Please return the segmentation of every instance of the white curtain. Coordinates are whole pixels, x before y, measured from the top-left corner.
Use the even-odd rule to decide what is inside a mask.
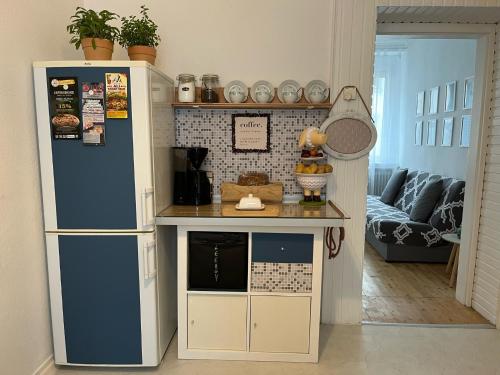
[[[404,46],[377,46],[375,56],[372,107],[372,112],[378,134],[377,143],[370,153],[369,160],[368,194],[380,195],[394,168],[398,167],[399,159],[400,128],[406,125],[402,123],[404,112],[404,99],[402,95],[405,87],[406,69],[406,54]]]

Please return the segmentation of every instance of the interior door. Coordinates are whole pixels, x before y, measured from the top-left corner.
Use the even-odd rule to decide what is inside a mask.
[[[77,79],[81,114],[82,107],[82,82],[105,82],[105,73],[125,73],[128,77],[128,119],[105,119],[105,146],[84,145],[81,139],[51,139],[53,176],[49,176],[42,170],[42,178],[53,178],[57,223],[57,228],[45,228],[48,230],[67,229],[98,229],[103,230],[134,229],[138,227],[136,211],[136,198],[134,172],[131,91],[130,68],[118,67],[60,67],[56,68],[47,68],[47,91],[52,79],[56,78],[73,77]],[[49,121],[39,122],[38,126],[47,126],[46,132],[50,132],[50,118]]]

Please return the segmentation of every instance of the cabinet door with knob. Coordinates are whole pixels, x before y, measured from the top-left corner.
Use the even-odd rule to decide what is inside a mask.
[[[187,308],[188,314],[188,340],[187,344],[188,348],[193,349],[227,350],[246,351],[247,331],[247,296],[237,295],[238,296],[222,295],[204,295],[192,294],[188,296],[188,304]]]
[[[251,296],[251,324],[250,351],[255,352],[304,353],[309,353],[310,321],[310,312],[311,302],[310,297],[260,296]]]

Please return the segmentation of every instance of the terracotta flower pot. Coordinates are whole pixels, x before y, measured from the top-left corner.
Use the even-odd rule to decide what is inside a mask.
[[[128,53],[130,60],[141,60],[146,61],[153,65],[154,65],[156,57],[156,49],[153,47],[137,45],[138,46],[132,46],[128,47]]]
[[[84,38],[81,42],[82,49],[83,49],[86,60],[111,60],[112,55],[113,51],[113,47],[114,43],[110,40],[97,38]],[[96,48],[94,49],[92,45],[92,39],[94,39]]]

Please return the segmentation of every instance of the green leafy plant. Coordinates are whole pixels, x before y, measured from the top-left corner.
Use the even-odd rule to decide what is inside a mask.
[[[114,42],[119,36],[119,29],[106,23],[110,21],[120,19],[117,14],[104,10],[98,13],[93,10],[80,7],[76,7],[76,13],[70,18],[71,22],[67,27],[67,30],[72,36],[70,43],[75,44],[75,48],[78,49],[81,44],[81,40],[85,38],[92,38],[92,47],[96,49],[95,41],[94,38],[106,39]]]
[[[136,16],[122,17],[122,25],[120,35],[118,39],[120,45],[126,48],[127,47],[139,45],[143,46],[156,47],[158,46],[161,39],[157,33],[158,27],[155,22],[150,19],[148,13],[148,8],[142,4],[140,13],[142,17],[138,19]]]

